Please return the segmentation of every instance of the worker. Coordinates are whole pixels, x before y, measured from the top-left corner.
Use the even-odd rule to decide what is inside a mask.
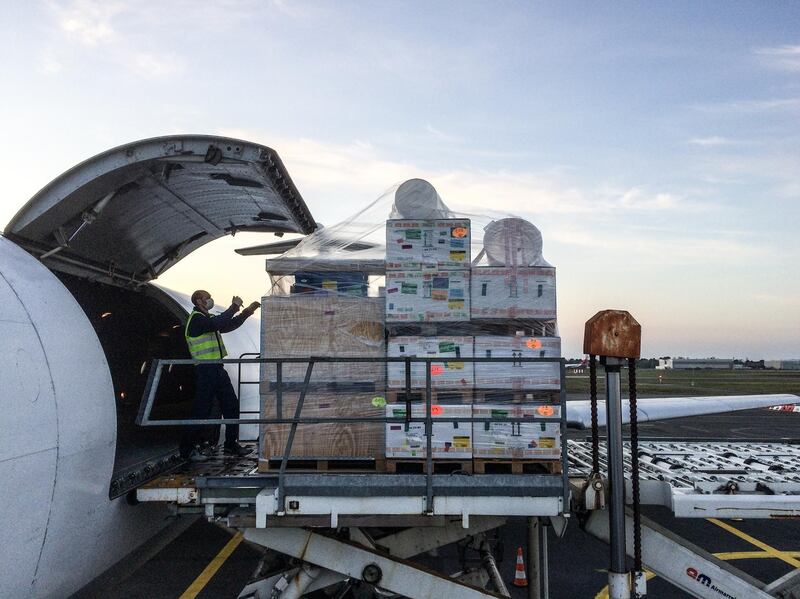
[[[192,294],[191,299],[194,308],[187,321],[185,329],[185,337],[192,360],[222,360],[227,354],[221,334],[235,330],[261,306],[258,302],[253,302],[246,308],[241,310],[243,300],[237,296],[233,297],[230,307],[218,315],[211,315],[210,311],[214,306],[214,302],[210,294],[204,290],[197,290]],[[195,365],[196,381],[195,397],[191,419],[207,419],[211,414],[215,397],[219,400],[223,417],[227,419],[239,419],[239,402],[228,375],[222,364],[200,364]],[[181,442],[180,451],[182,457],[195,461],[204,461],[208,459],[197,447],[202,430],[202,426],[194,425],[187,429]],[[239,456],[248,455],[251,450],[242,446],[238,442],[239,425],[226,424],[224,452]]]

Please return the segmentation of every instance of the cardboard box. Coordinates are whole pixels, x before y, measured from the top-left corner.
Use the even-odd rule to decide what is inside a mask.
[[[547,267],[473,267],[472,272],[471,299],[471,319],[556,319],[556,289],[555,268]]]
[[[333,458],[382,458],[384,451],[384,423],[360,423],[306,424],[298,425],[290,454],[292,458],[318,459]],[[314,392],[306,394],[300,418],[377,417],[383,417],[385,402],[373,402],[376,393]],[[261,424],[260,429],[259,456],[262,460],[281,458],[290,432],[291,424]],[[276,394],[268,393],[261,396],[261,418],[278,418]],[[283,393],[282,404],[282,418],[293,418],[300,393]],[[263,463],[262,470],[266,469]]]
[[[437,422],[437,419],[449,417],[462,418],[470,418],[473,406],[465,405],[447,405],[433,404],[432,409],[432,457],[436,459],[468,459],[472,457],[472,427],[470,423],[459,423]],[[386,423],[386,450],[385,454],[387,458],[427,458],[427,445],[424,422],[402,423]],[[386,408],[386,416],[406,417],[406,408],[404,404],[388,404]],[[412,405],[412,417],[424,417],[426,409],[424,405]]]
[[[264,297],[262,303],[262,333],[261,346],[264,357],[277,358],[307,358],[312,356],[335,357],[385,357],[384,299],[376,297],[345,297],[333,295],[309,295],[282,297]],[[380,363],[315,363],[312,372],[311,383],[370,381],[382,387],[385,380],[385,364]],[[296,383],[304,380],[307,364],[283,364],[282,378],[284,382]],[[265,383],[276,380],[276,365],[262,364],[261,381]],[[262,384],[262,392],[268,391]]]
[[[485,363],[475,362],[475,387],[482,389],[492,388],[526,390],[560,390],[560,366],[559,362],[529,363],[519,362]],[[497,336],[475,336],[474,357],[515,358],[561,358],[561,339],[556,337]]]
[[[560,406],[542,405],[473,405],[473,414],[474,418],[508,417],[510,422],[473,423],[473,454],[475,458],[503,458],[556,460],[561,458]],[[546,417],[547,421],[526,422],[525,419]],[[514,418],[521,420],[516,422],[510,420]]]
[[[399,219],[386,221],[386,270],[413,270],[431,268],[440,270],[455,269],[469,269],[471,261],[470,240],[470,219],[416,220]]]
[[[386,273],[386,322],[394,323],[403,322],[437,322],[470,320],[470,271],[439,271],[425,272],[417,271],[395,271]]]
[[[436,389],[471,389],[474,383],[474,364],[462,362],[459,358],[471,358],[473,354],[473,337],[466,336],[411,337],[391,337],[388,342],[388,357],[405,357],[414,356],[423,358],[432,357],[446,358],[446,360],[431,362],[431,377],[432,387]],[[387,367],[389,388],[405,388],[405,364],[391,361]],[[422,363],[411,363],[411,383],[413,388],[425,390],[426,382],[426,365]]]

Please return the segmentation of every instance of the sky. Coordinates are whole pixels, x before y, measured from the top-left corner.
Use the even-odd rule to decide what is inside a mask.
[[[565,357],[580,356],[584,322],[601,308],[627,309],[643,326],[643,356],[800,358],[800,3],[701,2],[638,3],[440,2],[138,1],[0,2],[0,84],[3,90],[0,129],[7,144],[0,165],[0,223],[6,223],[34,193],[71,166],[106,149],[143,138],[180,133],[222,134],[267,145],[278,152],[315,218],[328,225],[344,220],[397,183],[414,176],[429,179],[449,206],[526,217],[543,232],[545,258],[557,268],[559,325]],[[186,292],[205,286],[219,299],[238,293],[250,302],[268,288],[262,257],[239,258],[232,249],[277,240],[270,234],[241,234],[206,245],[163,275],[158,282]]]

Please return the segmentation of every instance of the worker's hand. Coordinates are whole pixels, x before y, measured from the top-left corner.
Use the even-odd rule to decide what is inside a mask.
[[[243,301],[241,297],[235,295],[232,299],[232,304],[235,304],[239,309],[243,305]]]
[[[255,301],[248,306],[247,310],[251,312],[254,312],[259,308],[261,304],[259,302]]]

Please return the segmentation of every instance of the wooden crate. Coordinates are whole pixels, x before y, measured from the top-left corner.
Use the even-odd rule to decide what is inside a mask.
[[[370,357],[383,358],[386,354],[384,331],[384,298],[308,295],[283,297],[265,297],[262,306],[262,354],[269,358],[307,358],[311,356],[336,357]],[[313,366],[311,383],[363,381],[380,382],[385,379],[385,366],[384,362],[368,363],[318,363]],[[282,374],[283,382],[303,382],[308,364],[284,364]],[[261,382],[276,381],[276,365],[264,364],[261,371]]]
[[[322,424],[298,424],[290,455],[294,459],[305,459],[324,460],[328,458],[353,458],[384,459],[384,423],[328,423]],[[369,417],[383,417],[384,407],[373,405],[374,392],[335,392],[311,391],[306,396],[300,418]],[[259,456],[261,461],[282,457],[292,424],[263,424],[260,428],[260,447]],[[275,393],[261,395],[261,413],[263,418],[278,418]],[[294,418],[299,393],[283,393],[283,418]]]

